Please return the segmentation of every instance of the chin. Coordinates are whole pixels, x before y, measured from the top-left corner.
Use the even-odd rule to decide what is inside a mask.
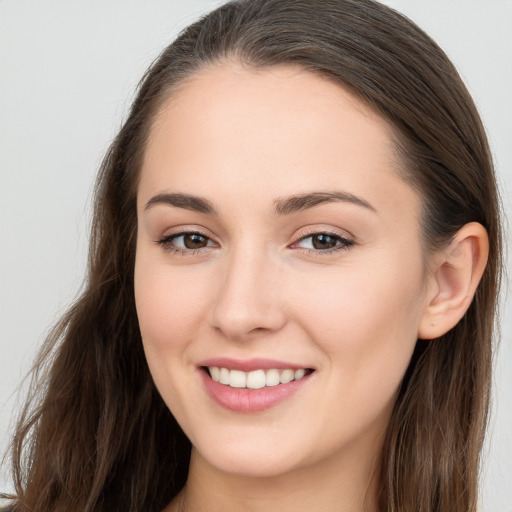
[[[275,477],[289,472],[300,467],[303,458],[294,457],[293,454],[302,453],[304,456],[304,450],[283,449],[283,446],[278,447],[269,445],[265,446],[239,441],[220,450],[220,442],[214,450],[211,444],[204,450],[195,449],[198,455],[217,470],[221,472],[242,477],[264,478],[269,477]]]

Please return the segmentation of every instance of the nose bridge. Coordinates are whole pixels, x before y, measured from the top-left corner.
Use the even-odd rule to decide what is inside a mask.
[[[212,325],[223,332],[226,337],[241,339],[253,332],[270,331],[279,329],[285,323],[285,315],[279,297],[279,270],[277,262],[271,257],[266,249],[261,247],[256,249],[253,244],[246,244],[233,249],[225,261],[218,292],[212,308]]]

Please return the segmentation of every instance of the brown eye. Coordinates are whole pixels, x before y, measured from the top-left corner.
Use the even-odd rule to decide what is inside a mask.
[[[185,248],[190,249],[199,249],[208,246],[208,239],[204,236],[197,233],[190,233],[188,234],[182,235],[183,239],[183,244]]]
[[[325,234],[318,234],[311,237],[312,243],[313,248],[322,250],[334,248],[338,243],[338,238]]]
[[[209,238],[197,232],[182,232],[166,236],[156,242],[163,247],[165,251],[172,252],[180,252],[180,253],[214,247],[217,245]]]
[[[295,245],[298,247],[311,251],[324,252],[328,252],[334,250],[346,249],[353,245],[354,242],[339,235],[327,233],[314,233],[300,239]]]

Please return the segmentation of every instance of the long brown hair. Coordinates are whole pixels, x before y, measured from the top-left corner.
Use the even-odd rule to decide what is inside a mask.
[[[160,511],[179,491],[187,478],[190,444],[155,389],[144,357],[134,302],[133,278],[136,232],[136,190],[142,155],[153,117],[164,99],[200,69],[233,58],[255,69],[290,63],[317,73],[350,90],[394,126],[396,150],[401,159],[401,174],[423,197],[422,225],[426,252],[444,246],[465,223],[479,221],[488,231],[490,243],[489,262],[470,308],[456,327],[437,340],[419,340],[398,394],[384,446],[380,476],[380,510],[390,512],[475,512],[479,461],[488,410],[493,332],[501,265],[501,240],[498,198],[489,147],[476,108],[456,70],[441,49],[407,18],[372,0],[236,0],[223,5],[187,28],[158,58],[143,77],[129,115],[103,161],[97,183],[86,289],[48,338],[35,366],[33,390],[15,432],[12,453],[15,490],[12,511]]]

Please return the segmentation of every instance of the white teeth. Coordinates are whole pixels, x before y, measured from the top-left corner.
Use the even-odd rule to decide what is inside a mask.
[[[294,378],[295,374],[294,370],[288,369],[280,371],[280,382],[281,384],[285,384],[291,382]]]
[[[245,388],[246,386],[247,380],[247,376],[245,372],[236,370],[231,370],[230,373],[230,380],[229,385],[232,387],[241,388]]]
[[[211,378],[216,382],[236,388],[260,389],[266,386],[269,387],[281,384],[286,384],[294,380],[300,380],[307,374],[306,369],[301,369],[295,370],[291,369],[277,370],[279,369],[262,370],[262,369],[249,372],[245,372],[238,370],[230,370],[226,368],[212,367],[208,367]]]
[[[220,368],[220,373],[219,382],[222,384],[229,385],[230,383],[230,372],[228,369],[224,368]]]
[[[211,367],[210,370],[210,374],[212,378],[215,382],[219,382],[220,375],[220,371],[218,367]]]
[[[300,380],[305,374],[305,369],[298,369],[300,370],[296,370],[294,374],[294,379],[296,380]]]
[[[259,389],[265,387],[266,382],[266,378],[264,370],[257,370],[248,373],[247,378],[247,388],[254,389]]]
[[[266,386],[275,386],[279,384],[280,384],[279,375],[279,370],[275,369],[271,369],[266,372]]]

